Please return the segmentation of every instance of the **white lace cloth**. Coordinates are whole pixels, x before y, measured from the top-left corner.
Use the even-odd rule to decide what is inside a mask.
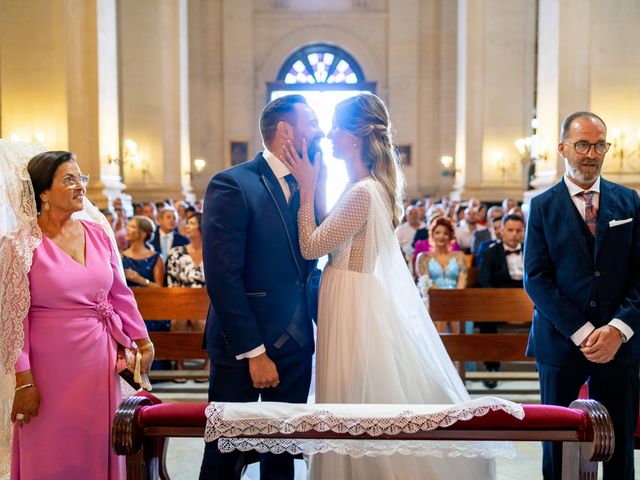
[[[207,423],[205,431],[205,441],[219,440],[219,449],[224,452],[235,450],[256,450],[260,452],[307,454],[334,452],[355,457],[389,455],[397,453],[424,456],[450,456],[483,457],[504,456],[512,458],[515,454],[512,444],[504,442],[357,440],[273,438],[244,438],[244,436],[287,434],[311,431],[344,433],[375,436],[426,431],[449,426],[458,421],[484,415],[491,411],[501,410],[519,419],[524,418],[524,411],[521,405],[495,397],[484,397],[453,405],[309,404],[293,404],[274,402],[230,403],[212,402],[206,409]]]

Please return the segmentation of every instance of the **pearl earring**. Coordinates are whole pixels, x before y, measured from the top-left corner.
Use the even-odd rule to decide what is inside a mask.
[[[358,146],[357,142],[356,144],[355,142],[353,145],[354,148],[357,148]]]

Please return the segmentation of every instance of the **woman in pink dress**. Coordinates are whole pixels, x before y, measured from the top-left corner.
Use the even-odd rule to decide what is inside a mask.
[[[29,312],[24,321],[24,346],[16,364],[16,390],[10,419],[15,422],[11,471],[11,479],[120,479],[125,477],[124,458],[114,455],[110,445],[112,419],[121,397],[116,365],[118,345],[134,349],[134,341],[142,355],[141,369],[146,372],[153,358],[153,348],[131,292],[124,282],[119,269],[117,253],[104,229],[98,224],[72,218],[72,214],[82,210],[87,177],[83,175],[73,155],[68,152],[45,152],[32,158],[27,167],[33,186],[42,242],[34,251],[29,278],[31,299]]]

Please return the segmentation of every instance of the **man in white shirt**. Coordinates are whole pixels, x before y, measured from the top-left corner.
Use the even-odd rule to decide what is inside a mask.
[[[170,248],[186,245],[190,243],[189,239],[178,233],[176,229],[177,221],[176,215],[174,209],[168,207],[161,210],[158,214],[158,228],[152,242],[151,242],[156,252],[160,253],[164,261],[166,262]]]
[[[306,261],[301,254],[298,240],[297,213],[300,199],[295,180],[281,160],[288,141],[300,152],[304,140],[309,147],[309,157],[320,163],[319,140],[324,137],[315,114],[301,95],[288,95],[272,101],[263,110],[259,122],[265,150],[251,160],[214,175],[207,189],[202,224],[204,271],[211,305],[205,329],[205,341],[211,364],[209,401],[241,402],[262,400],[294,403],[306,403],[310,386],[314,345],[312,319],[317,301],[318,272],[313,261]],[[240,452],[221,454],[216,442],[206,444],[200,479],[237,479],[235,469]],[[289,454],[266,454],[261,456],[261,478],[293,480],[293,459]],[[317,194],[325,192],[322,174]],[[315,205],[323,205],[324,199],[318,198]]]
[[[478,225],[478,213],[476,208],[471,207],[467,207],[464,212],[464,218],[460,223],[455,232],[456,240],[461,249],[466,253],[470,253],[474,233],[478,230],[484,230],[486,227]]]
[[[634,476],[633,452],[634,432],[638,417],[639,389],[640,339],[635,333],[640,329],[640,199],[635,191],[604,179],[600,175],[605,156],[610,146],[606,139],[607,128],[603,120],[592,112],[577,112],[564,119],[558,150],[565,163],[565,174],[559,183],[532,199],[525,242],[524,267],[524,286],[535,307],[527,354],[536,358],[540,379],[541,399],[544,404],[567,406],[576,398],[584,382],[589,380],[589,396],[603,404],[611,415],[615,436],[615,449],[612,459],[603,463],[604,480],[632,480]],[[543,471],[545,479],[560,479],[562,470],[562,447],[546,442],[543,447]]]
[[[421,221],[419,210],[413,206],[409,206],[406,211],[406,215],[407,221],[398,226],[395,231],[395,234],[399,242],[401,248],[405,253],[409,250],[411,250],[417,230],[424,227],[424,225]]]

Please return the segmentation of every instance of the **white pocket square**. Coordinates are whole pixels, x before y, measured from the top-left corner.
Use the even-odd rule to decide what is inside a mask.
[[[618,220],[611,220],[609,223],[609,227],[614,227],[634,221],[633,220],[633,218],[626,218],[628,219]]]

